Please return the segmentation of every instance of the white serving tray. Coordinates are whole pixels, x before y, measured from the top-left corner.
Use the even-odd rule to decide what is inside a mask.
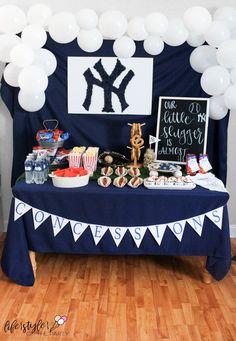
[[[187,183],[176,185],[169,184],[165,185],[159,184],[150,184],[146,181],[144,179],[144,186],[149,189],[156,189],[173,190],[191,190],[195,188],[196,186],[196,184],[192,183]]]

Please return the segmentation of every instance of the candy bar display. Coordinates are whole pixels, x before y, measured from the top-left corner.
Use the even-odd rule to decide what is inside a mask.
[[[187,177],[180,177],[178,178],[173,176],[168,178],[169,177],[163,176],[158,177],[154,176],[152,176],[145,179],[144,180],[144,186],[149,189],[173,189],[190,190],[195,188],[196,186],[192,181],[190,177],[186,176]]]
[[[58,148],[63,146],[65,140],[66,141],[69,137],[69,133],[65,132],[61,130],[57,129],[59,122],[56,120],[44,120],[43,125],[45,129],[41,130],[38,131],[36,135],[36,139],[41,147],[46,148]],[[48,128],[50,124],[54,124],[52,128]]]

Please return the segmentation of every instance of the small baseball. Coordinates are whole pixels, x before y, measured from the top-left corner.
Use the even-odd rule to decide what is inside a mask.
[[[174,174],[173,175],[178,178],[182,176],[182,171],[178,169],[174,172]]]
[[[113,161],[113,157],[109,155],[107,155],[106,157],[105,155],[105,159],[104,157],[105,162],[111,164]]]
[[[152,170],[149,172],[149,176],[158,176],[158,171],[154,170]]]

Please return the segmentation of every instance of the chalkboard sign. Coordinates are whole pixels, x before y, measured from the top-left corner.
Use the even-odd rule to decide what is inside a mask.
[[[186,159],[186,154],[191,153],[199,155],[206,152],[207,139],[208,119],[209,99],[205,98],[163,97],[159,97],[159,101],[157,121],[157,130],[156,135],[157,141],[155,149],[156,160],[165,161],[169,161],[184,164]]]

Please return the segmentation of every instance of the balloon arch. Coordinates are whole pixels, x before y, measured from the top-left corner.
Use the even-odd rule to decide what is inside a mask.
[[[202,89],[208,94],[212,96],[210,102],[210,118],[219,120],[225,117],[229,109],[236,110],[236,10],[232,7],[224,7],[217,9],[212,15],[206,8],[198,6],[192,7],[186,10],[182,19],[168,19],[164,14],[157,12],[152,13],[144,17],[134,17],[128,21],[124,14],[116,10],[110,10],[103,13],[99,16],[93,9],[82,9],[76,15],[65,11],[52,15],[51,9],[43,4],[35,4],[25,13],[19,7],[12,5],[7,5],[0,7],[0,61],[8,63],[4,70],[4,79],[9,85],[20,88],[18,99],[19,103],[24,110],[31,112],[40,110],[45,102],[45,93],[48,83],[48,78],[56,69],[57,61],[53,53],[43,47],[47,39],[46,28],[52,39],[59,43],[68,43],[76,39],[80,48],[89,53],[97,51],[103,45],[103,39],[114,39],[113,49],[116,56],[120,58],[128,58],[134,55],[136,48],[135,41],[143,41],[143,48],[149,55],[158,55],[164,50],[165,43],[171,46],[178,46],[186,42],[195,48],[190,57],[190,64],[196,72],[202,73],[201,82]],[[17,36],[21,32],[21,37]],[[207,45],[203,45],[206,41]]]

